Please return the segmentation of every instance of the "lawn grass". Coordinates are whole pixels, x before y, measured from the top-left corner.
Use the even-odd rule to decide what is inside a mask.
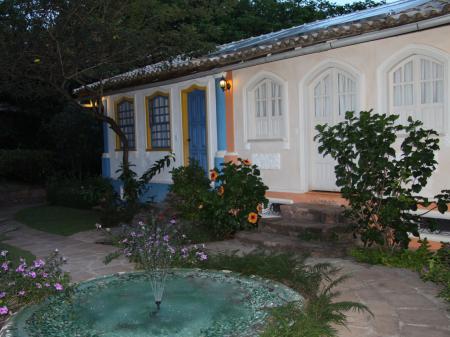
[[[98,212],[87,210],[83,210],[65,207],[45,205],[45,206],[32,207],[20,210],[15,216],[16,220],[32,228],[54,234],[68,236],[83,231],[90,230],[95,228],[95,224],[98,220],[99,216]]]
[[[19,248],[14,246],[12,246],[1,241],[6,239],[6,237],[0,237],[0,251],[6,250],[8,253],[7,257],[13,264],[14,265],[18,265],[19,263],[19,259],[22,258],[26,259],[28,261],[34,261],[37,257],[30,252]]]

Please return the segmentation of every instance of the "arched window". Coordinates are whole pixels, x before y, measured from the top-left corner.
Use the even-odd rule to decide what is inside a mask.
[[[129,99],[121,99],[116,105],[116,120],[125,136],[127,137],[129,149],[132,150],[136,150],[135,131],[135,125],[134,104],[133,100]],[[119,138],[117,136],[116,141],[116,148],[119,150],[123,148]]]
[[[447,81],[446,75],[445,64],[439,60],[432,57],[419,54],[416,54],[403,59],[392,67],[387,74],[389,87],[388,96],[389,112],[400,115],[399,123],[406,123],[409,116],[416,120],[421,120],[426,128],[431,128],[441,133],[444,132],[446,104],[444,93]]]
[[[346,111],[359,111],[359,81],[357,75],[344,70],[337,65],[331,65],[326,67],[318,73],[314,73],[314,76],[308,87],[308,104],[307,108],[311,115],[311,136],[316,134],[315,127],[320,124],[334,125],[344,120]],[[309,188],[313,190],[334,191],[338,190],[334,169],[336,162],[329,156],[324,156],[319,153],[318,149],[319,143],[312,138],[314,150],[310,152],[310,179]]]
[[[161,151],[165,150],[170,151],[171,149],[170,115],[169,99],[169,94],[157,93],[147,98],[147,150],[157,150]]]
[[[284,85],[280,82],[272,78],[264,78],[248,89],[247,93],[248,105],[248,131],[249,139],[285,139],[285,125],[286,112],[284,107],[285,103],[284,90]]]

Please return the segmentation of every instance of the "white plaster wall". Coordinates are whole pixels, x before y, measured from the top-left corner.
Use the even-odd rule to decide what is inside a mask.
[[[309,190],[309,182],[310,166],[309,154],[311,147],[311,128],[309,124],[309,114],[305,89],[308,75],[321,65],[330,62],[345,64],[360,75],[360,109],[368,109],[372,108],[377,112],[387,112],[380,99],[384,85],[379,82],[377,71],[384,61],[399,51],[412,45],[428,46],[439,49],[450,62],[450,25],[439,28],[341,48],[260,65],[233,71],[235,127],[235,137],[236,151],[242,158],[251,158],[252,154],[280,153],[281,163],[281,170],[262,170],[263,179],[272,191],[289,192],[304,192]],[[245,87],[261,72],[270,72],[283,79],[287,85],[289,123],[288,142],[275,141],[253,142],[249,144],[245,139],[246,112],[245,93]],[[440,137],[441,149],[437,157],[439,165],[423,194],[432,196],[444,188],[450,188],[450,115],[446,121],[447,132]],[[447,84],[447,100],[450,95]]]
[[[233,71],[235,142],[236,151],[240,157],[251,159],[253,154],[274,158],[274,154],[280,158],[280,169],[262,169],[262,176],[271,191],[288,192],[305,192],[309,190],[311,139],[311,129],[307,104],[308,95],[304,88],[313,73],[322,66],[329,63],[339,64],[359,75],[360,85],[360,109],[373,109],[377,112],[387,112],[381,99],[383,86],[379,78],[378,70],[388,58],[403,49],[415,45],[436,48],[450,60],[450,25],[439,28],[341,48],[260,65]],[[172,147],[177,159],[175,166],[183,165],[181,98],[181,91],[195,84],[207,87],[208,159],[212,168],[217,148],[214,75],[169,85],[139,90],[107,97],[108,115],[113,116],[114,102],[124,96],[134,97],[135,103],[137,150],[130,152],[130,160],[136,165],[135,170],[140,175],[166,153],[146,151],[145,97],[156,91],[170,92],[172,136]],[[269,72],[282,79],[287,86],[288,139],[284,141],[260,141],[250,143],[246,141],[246,115],[245,88],[260,72]],[[450,111],[447,111],[447,132],[440,137],[441,149],[437,157],[439,165],[424,192],[427,196],[432,196],[444,188],[450,188]],[[111,160],[111,173],[114,178],[121,161],[121,152],[115,150],[115,135],[109,131],[109,153]],[[171,183],[170,174],[166,171],[154,178],[153,183]],[[447,84],[447,100],[450,95]],[[271,162],[272,167],[278,166]]]
[[[138,90],[119,94],[106,97],[108,114],[109,116],[114,117],[114,109],[115,103],[123,97],[127,97],[134,98],[134,103],[136,123],[136,150],[129,153],[130,162],[135,165],[133,169],[139,176],[154,164],[155,161],[168,154],[168,152],[146,150],[146,122],[145,97],[151,95],[157,91],[165,92],[170,94],[171,131],[172,151],[175,153],[176,161],[174,166],[179,166],[183,164],[182,127],[182,123],[181,92],[194,84],[207,87],[206,99],[207,103],[208,150],[208,159],[211,169],[214,164],[214,156],[217,150],[216,121],[215,92],[215,82],[214,77],[209,76],[202,78],[173,84],[164,86]],[[122,152],[115,150],[116,141],[114,132],[110,129],[108,134],[109,154],[111,162],[111,178],[117,178],[117,171],[120,166],[122,158]],[[170,169],[165,170],[152,179],[152,183],[171,183]]]

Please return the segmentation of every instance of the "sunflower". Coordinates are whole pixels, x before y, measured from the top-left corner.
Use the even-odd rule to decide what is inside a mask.
[[[211,181],[215,181],[217,179],[218,175],[218,174],[215,170],[211,170],[210,175],[210,177]]]
[[[242,159],[242,163],[247,166],[250,166],[251,165],[251,161],[247,159],[243,160]]]
[[[263,205],[262,204],[258,204],[256,208],[257,212],[260,213],[261,213],[263,209]]]
[[[223,196],[224,192],[224,188],[222,184],[220,187],[219,185],[218,192],[217,190],[219,196]]]
[[[250,212],[248,215],[248,219],[247,217],[248,222],[254,224],[258,221],[258,217],[257,213],[253,212]]]

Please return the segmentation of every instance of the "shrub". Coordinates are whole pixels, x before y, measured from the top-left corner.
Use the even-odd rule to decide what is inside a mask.
[[[174,207],[181,213],[182,217],[191,220],[198,220],[198,208],[202,201],[208,193],[210,189],[210,181],[207,177],[204,170],[196,161],[192,161],[189,166],[182,166],[175,168],[171,171],[173,183],[170,187],[170,192],[176,196],[176,200],[173,203]]]
[[[347,112],[344,121],[334,126],[322,125],[315,126],[319,133],[315,138],[320,141],[319,152],[330,156],[336,160],[335,172],[337,178],[336,183],[341,189],[341,193],[349,202],[349,207],[345,212],[351,221],[355,234],[360,236],[366,246],[376,244],[408,248],[409,233],[419,237],[418,228],[420,224],[420,216],[411,212],[417,210],[418,203],[429,207],[428,199],[420,197],[419,194],[436,167],[435,152],[439,149],[437,133],[432,130],[423,129],[421,121],[413,121],[410,117],[406,125],[397,124],[398,115],[375,115],[370,111],[361,111],[357,117],[353,112]],[[449,198],[448,192],[436,196],[439,211],[446,212]],[[395,146],[399,133],[405,133],[397,150]]]
[[[27,150],[17,149],[15,150],[0,150],[0,179],[10,180],[28,183],[40,183],[44,182],[51,172],[53,164],[53,155],[51,152],[42,150]]]
[[[65,178],[59,178],[55,177],[47,183],[47,198],[50,204],[83,209],[89,209],[104,203],[105,198],[115,194],[110,181],[101,177],[95,177],[87,178],[82,180]]]
[[[203,168],[195,164],[173,170],[173,185],[171,190],[177,197],[174,202],[176,208],[181,211],[182,215],[199,224],[203,229],[211,234],[214,239],[230,237],[237,231],[256,227],[260,218],[259,213],[268,202],[264,195],[268,188],[262,181],[259,169],[247,160],[238,159],[236,163],[230,162],[224,164],[221,170],[216,168],[210,171],[210,181],[206,178]],[[215,187],[210,187],[212,182]]]
[[[68,290],[69,284],[69,276],[61,270],[61,265],[66,262],[56,251],[44,260],[38,259],[32,262],[28,262],[21,258],[19,265],[15,266],[8,259],[8,252],[5,250],[0,253],[1,262],[0,271],[0,324],[11,314],[27,304],[40,302],[50,295],[64,292]]]

